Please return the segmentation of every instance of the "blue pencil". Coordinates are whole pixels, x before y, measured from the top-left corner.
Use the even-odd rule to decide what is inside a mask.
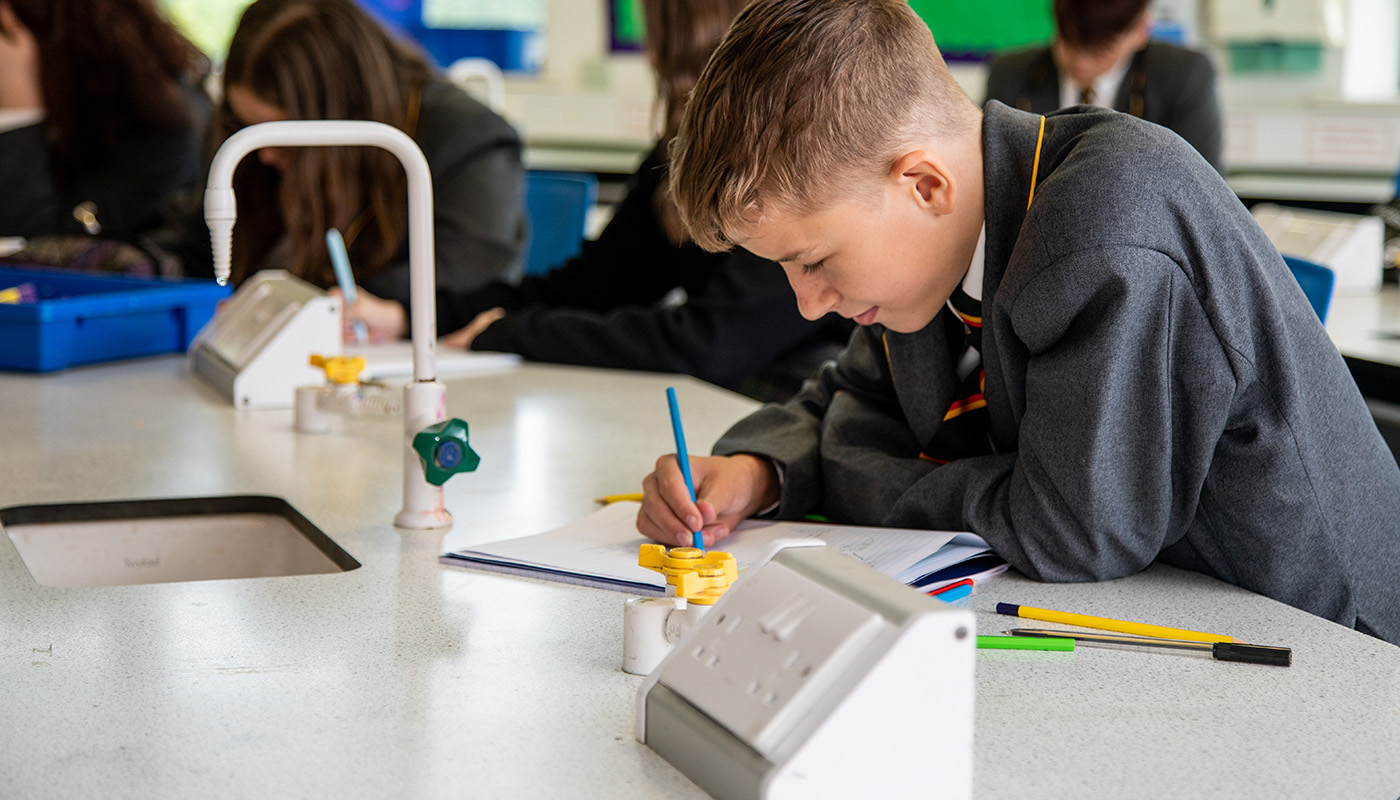
[[[667,395],[678,459],[685,483],[692,502],[697,502],[688,461],[688,455],[675,391],[673,387],[668,387],[666,391]],[[704,550],[703,536],[701,530],[697,530],[692,533],[693,548]]]
[[[336,228],[329,228],[326,233],[326,242],[337,280],[347,306],[357,303],[356,287],[349,261],[347,250],[341,233]],[[364,321],[357,321],[352,325],[357,344],[364,345],[367,339],[367,330]]]
[[[967,584],[953,587],[941,593],[932,595],[935,599],[950,603],[966,598],[972,594],[973,586]]]

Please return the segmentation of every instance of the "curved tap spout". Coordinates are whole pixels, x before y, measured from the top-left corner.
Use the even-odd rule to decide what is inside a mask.
[[[401,527],[420,529],[449,528],[452,516],[443,508],[442,489],[428,484],[408,441],[423,428],[446,419],[445,388],[435,380],[436,305],[432,183],[428,163],[413,139],[397,128],[378,122],[334,120],[268,122],[247,127],[230,136],[214,155],[205,195],[205,218],[211,232],[216,280],[227,282],[231,265],[231,233],[236,220],[236,202],[231,184],[235,168],[248,153],[264,147],[375,146],[391,152],[403,165],[407,176],[411,328],[414,380],[405,390],[405,448],[404,507],[394,521]]]
[[[434,380],[433,349],[436,338],[435,305],[435,261],[433,227],[434,216],[431,175],[426,159],[412,138],[397,128],[382,123],[363,121],[315,120],[269,122],[246,127],[228,138],[214,156],[205,193],[205,218],[211,232],[216,280],[227,282],[231,264],[231,232],[236,220],[236,206],[232,184],[234,169],[249,152],[266,147],[319,146],[375,146],[389,151],[401,161],[407,174],[409,233],[411,336],[414,347],[414,376],[417,381]]]

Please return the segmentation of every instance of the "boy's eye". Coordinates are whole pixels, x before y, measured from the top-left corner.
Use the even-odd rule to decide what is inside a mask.
[[[824,261],[820,261],[810,264],[802,264],[802,270],[804,275],[810,275],[820,270],[824,266]]]

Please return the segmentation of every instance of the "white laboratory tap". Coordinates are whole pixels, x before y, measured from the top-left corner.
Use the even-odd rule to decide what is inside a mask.
[[[429,167],[419,147],[405,132],[386,124],[366,121],[314,120],[270,122],[248,126],[229,137],[214,155],[205,195],[205,218],[211,232],[215,278],[222,284],[228,281],[231,263],[231,233],[236,220],[236,203],[231,183],[236,166],[249,152],[266,147],[373,146],[387,150],[401,160],[407,175],[409,244],[411,337],[413,357],[413,379],[405,388],[404,419],[405,436],[404,505],[395,518],[395,526],[408,529],[442,529],[452,526],[451,514],[444,507],[442,487],[428,482],[412,440],[427,428],[446,421],[446,387],[435,378],[436,308],[432,181]]]

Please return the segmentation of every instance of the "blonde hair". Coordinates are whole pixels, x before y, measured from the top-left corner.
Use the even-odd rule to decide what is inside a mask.
[[[912,141],[964,135],[980,124],[980,112],[950,75],[926,25],[902,0],[758,0],[741,12],[698,80],[671,148],[671,190],[681,217],[696,244],[715,252],[739,243],[767,206],[807,214],[832,202],[837,194],[859,196],[870,191]]]

